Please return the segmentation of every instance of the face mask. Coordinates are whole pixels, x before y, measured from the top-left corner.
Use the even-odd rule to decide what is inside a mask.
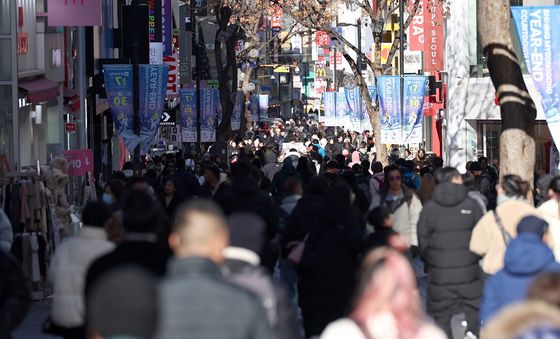
[[[111,205],[113,203],[113,199],[112,195],[108,193],[104,193],[102,197],[102,201],[107,205]]]

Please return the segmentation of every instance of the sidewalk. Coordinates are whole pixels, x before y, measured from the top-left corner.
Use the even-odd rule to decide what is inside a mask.
[[[26,317],[17,330],[13,332],[13,339],[58,339],[61,337],[57,337],[43,334],[41,330],[44,322],[50,312],[52,299],[45,299],[45,300],[33,303],[30,308]]]

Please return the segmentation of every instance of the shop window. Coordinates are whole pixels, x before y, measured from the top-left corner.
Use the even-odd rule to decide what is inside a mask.
[[[11,38],[0,38],[0,81],[11,81],[12,67],[12,58],[11,51],[12,53],[11,44]]]
[[[14,0],[0,0],[0,35],[7,35],[11,34],[11,22],[10,18],[12,17],[11,12],[13,1]]]

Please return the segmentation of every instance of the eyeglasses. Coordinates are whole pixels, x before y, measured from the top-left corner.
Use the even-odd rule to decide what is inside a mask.
[[[393,177],[388,177],[388,180],[391,181],[396,182],[401,180],[401,177],[399,176],[391,176]]]

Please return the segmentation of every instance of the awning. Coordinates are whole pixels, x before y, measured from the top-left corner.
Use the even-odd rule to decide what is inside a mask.
[[[23,81],[18,84],[20,88],[27,92],[27,102],[35,104],[53,99],[57,97],[59,93],[58,90],[58,83],[55,82],[46,78],[38,78],[33,80]]]

